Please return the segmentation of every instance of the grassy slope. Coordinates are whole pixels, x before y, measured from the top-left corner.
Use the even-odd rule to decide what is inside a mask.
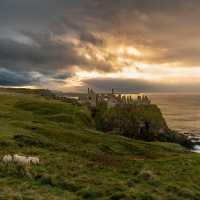
[[[110,199],[114,200],[123,199],[127,199],[150,200],[154,199],[162,200],[169,199],[173,200],[180,199],[200,199],[200,156],[187,151],[179,145],[164,143],[148,143],[129,139],[118,136],[106,135],[93,129],[90,115],[86,108],[74,106],[66,103],[30,96],[31,95],[0,95],[0,156],[9,153],[16,153],[28,155],[35,155],[39,156],[41,160],[41,164],[26,170],[13,164],[6,166],[0,161],[0,199],[51,199],[65,199],[69,200],[76,199]]]

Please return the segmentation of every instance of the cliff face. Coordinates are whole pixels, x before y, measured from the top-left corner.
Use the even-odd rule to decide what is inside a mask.
[[[107,132],[112,132],[123,135],[128,137],[133,138],[148,140],[154,140],[162,133],[168,133],[169,130],[165,121],[161,113],[159,108],[155,105],[149,105],[147,106],[143,105],[138,106],[117,106],[110,109],[106,109],[102,107],[95,108],[94,114],[97,126],[97,129]]]
[[[113,108],[107,109],[103,105],[98,107],[93,110],[93,115],[95,119],[96,123],[97,129],[105,132],[117,134],[125,136],[131,138],[139,139],[147,141],[157,141],[172,142],[179,143],[185,146],[190,146],[187,139],[184,135],[174,132],[169,129],[163,116],[158,106],[154,105],[127,106],[117,106]]]

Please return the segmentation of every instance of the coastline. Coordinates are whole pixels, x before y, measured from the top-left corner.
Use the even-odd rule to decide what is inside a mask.
[[[170,100],[176,99],[177,94],[171,93],[173,94],[163,93],[165,94],[157,93],[143,93],[140,94],[150,95],[149,96],[155,106],[159,108],[162,116],[163,120],[166,121],[166,124],[169,128],[169,133],[168,131],[165,133],[169,135],[163,138],[168,137],[167,141],[178,143],[190,149],[191,151],[198,152],[200,153],[200,135],[199,137],[197,133],[189,132],[182,131],[185,129],[179,127],[178,131],[177,128],[172,128],[171,125],[172,125],[170,120],[169,119],[170,113],[165,111],[167,110],[168,111],[169,110],[165,108],[169,105],[164,102],[162,102],[162,98],[170,99],[169,104],[170,106],[170,103],[174,103],[174,102]],[[85,98],[87,94],[73,94],[73,98],[74,100],[76,95],[79,100],[80,96],[82,99],[83,97]],[[60,95],[67,98],[71,98],[72,96],[71,97],[72,94],[66,94],[63,96],[62,94]],[[181,94],[181,93],[177,96],[180,97],[185,96],[185,94]],[[134,92],[133,94],[129,94],[134,98],[136,98]],[[157,98],[158,96],[161,100],[159,103],[158,99],[155,99],[155,97]],[[128,96],[128,94],[124,94],[122,95]],[[187,97],[191,95],[192,94],[188,94]],[[173,115],[175,115],[175,113],[170,114]],[[182,103],[179,104],[182,106]],[[166,139],[162,140],[165,141],[166,141]],[[157,139],[158,141],[161,139]],[[163,128],[162,126],[161,130]],[[167,94],[167,98],[166,96]]]

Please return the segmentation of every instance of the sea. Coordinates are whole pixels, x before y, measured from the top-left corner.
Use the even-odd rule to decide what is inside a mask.
[[[187,133],[191,140],[194,144],[192,151],[197,152],[195,153],[200,153],[200,94],[183,94],[156,93],[152,94],[147,94],[150,98],[151,99],[153,104],[157,104],[161,110],[162,113],[168,125],[168,127],[181,133]]]
[[[170,128],[174,130],[178,131],[182,133],[188,133],[198,135],[200,136],[200,94],[185,94],[165,93],[155,93],[151,94],[147,94],[150,98],[153,104],[157,104],[161,110],[166,120],[169,127]]]

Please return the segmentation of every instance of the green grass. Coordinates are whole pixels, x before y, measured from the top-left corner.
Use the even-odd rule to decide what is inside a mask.
[[[13,164],[7,166],[0,161],[0,199],[21,199],[70,200],[92,199],[107,200],[131,199],[144,200],[200,200],[200,155],[190,152],[179,145],[167,143],[151,142],[151,143],[129,139],[121,136],[105,134],[101,132],[96,131],[94,122],[87,108],[53,100],[45,99],[41,97],[28,95],[18,95],[2,94],[0,97],[0,156],[10,153],[14,153],[39,156],[41,161],[40,165],[31,167],[27,169],[22,168]]]

